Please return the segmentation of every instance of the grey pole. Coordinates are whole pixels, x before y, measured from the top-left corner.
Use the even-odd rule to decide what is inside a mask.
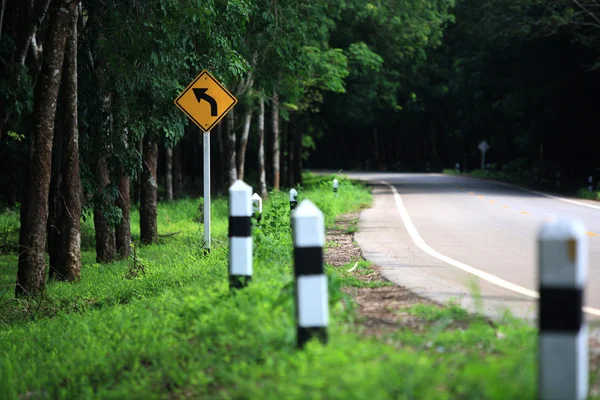
[[[238,289],[247,286],[252,277],[252,243],[251,228],[252,202],[251,198],[252,188],[241,180],[237,180],[229,189],[229,252],[228,256],[229,266],[229,282],[230,288]]]
[[[538,246],[539,266],[538,280],[540,291],[538,315],[539,337],[538,362],[538,398],[542,400],[561,400],[565,399],[582,400],[587,398],[588,386],[588,329],[583,313],[584,287],[587,279],[588,259],[588,241],[585,228],[580,221],[563,219],[556,222],[545,223],[540,230]]]
[[[299,206],[292,212],[292,217],[294,248],[294,263],[297,331],[297,346],[302,349],[308,341],[314,337],[326,343],[328,339],[327,330],[329,320],[328,287],[327,277],[324,272],[323,261],[323,248],[325,240],[324,215],[310,200],[303,200]]]
[[[254,217],[259,224],[260,224],[262,217],[262,200],[260,196],[256,193],[254,193],[251,198]]]
[[[297,197],[298,193],[297,193],[296,189],[292,188],[291,190],[290,188],[289,194],[290,210],[294,210],[296,208],[297,204]]]
[[[210,180],[210,132],[203,132],[203,170],[204,192],[204,249],[209,252],[211,248],[211,217]]]

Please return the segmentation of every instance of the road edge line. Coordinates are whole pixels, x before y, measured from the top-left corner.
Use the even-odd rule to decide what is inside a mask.
[[[457,175],[439,174],[431,174],[436,176],[453,177],[462,178],[494,183],[503,186],[508,187],[535,194],[540,195],[538,196],[549,198],[568,203],[572,204],[586,207],[600,210],[600,206],[585,203],[575,200],[531,189],[518,185],[496,180],[492,179],[479,178],[470,176]]]
[[[439,260],[480,278],[492,284],[519,294],[532,298],[539,299],[539,293],[521,286],[517,285],[488,273],[453,259],[438,252],[425,243],[424,239],[422,238],[411,219],[406,208],[403,203],[402,199],[395,187],[386,181],[379,181],[391,189],[394,196],[396,207],[399,212],[405,226],[414,244],[427,254]],[[600,309],[588,307],[582,307],[583,311],[594,316],[600,316]]]

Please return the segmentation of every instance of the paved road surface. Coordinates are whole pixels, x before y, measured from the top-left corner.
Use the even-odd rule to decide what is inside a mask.
[[[366,180],[373,184],[374,208],[362,212],[356,238],[366,258],[381,266],[386,277],[425,296],[438,301],[446,301],[452,298],[459,299],[466,308],[480,310],[491,316],[499,316],[508,308],[514,315],[528,319],[535,319],[536,303],[534,298],[496,285],[429,255],[415,244],[400,214],[391,187],[380,182],[385,181],[395,188],[414,226],[426,244],[436,252],[468,266],[492,275],[492,281],[497,278],[522,287],[526,291],[537,291],[537,234],[541,224],[561,216],[577,217],[584,223],[589,236],[589,282],[586,290],[585,305],[594,309],[586,316],[591,320],[600,318],[600,203],[585,201],[575,204],[489,181],[433,174],[367,173],[348,173],[351,177]],[[474,290],[480,291],[479,301],[473,296]]]

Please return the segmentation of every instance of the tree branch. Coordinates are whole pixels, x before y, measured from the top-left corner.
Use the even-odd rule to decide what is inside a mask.
[[[578,6],[597,22],[599,25],[600,23],[600,18],[588,9],[586,5],[585,7],[581,2],[580,0],[573,0],[574,3]]]
[[[44,0],[41,2],[36,3],[39,7],[35,8],[32,13],[25,38],[18,52],[16,57],[16,61],[15,65],[17,70],[24,65],[27,53],[31,42],[38,28],[42,23],[44,19],[50,4],[51,0]]]

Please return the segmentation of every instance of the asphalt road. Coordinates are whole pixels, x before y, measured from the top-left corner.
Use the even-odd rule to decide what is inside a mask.
[[[373,183],[374,207],[362,212],[356,238],[366,258],[383,267],[384,275],[395,282],[431,299],[444,302],[452,299],[460,301],[463,306],[497,318],[507,309],[520,318],[535,319],[537,283],[537,236],[542,223],[561,217],[576,217],[584,223],[589,241],[589,267],[585,298],[588,319],[598,319],[600,315],[600,203],[575,199],[551,198],[525,190],[489,181],[434,174],[362,173],[348,173],[351,177],[365,180]],[[415,230],[424,241],[420,247],[415,239]],[[393,187],[399,195],[400,208]],[[404,220],[401,214],[401,208],[405,209]]]

